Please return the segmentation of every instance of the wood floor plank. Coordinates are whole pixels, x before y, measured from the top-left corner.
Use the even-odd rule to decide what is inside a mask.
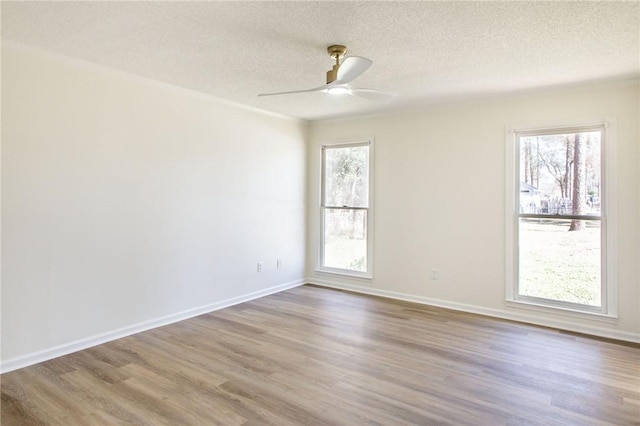
[[[307,285],[108,343],[0,376],[0,421],[2,425],[260,425],[563,425],[640,425],[640,347],[633,345],[443,309]]]

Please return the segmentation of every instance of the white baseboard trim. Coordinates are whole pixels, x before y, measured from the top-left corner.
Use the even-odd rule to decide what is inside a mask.
[[[516,312],[459,303],[390,291],[350,284],[315,277],[306,279],[309,284],[366,294],[387,298],[412,302],[420,304],[445,308],[453,310],[526,323],[568,331],[601,337],[634,343],[640,343],[640,333],[634,333],[615,330],[558,319],[537,316],[522,312]]]
[[[125,337],[155,328],[167,325],[204,314],[252,300],[299,286],[304,284],[307,280],[298,280],[282,284],[258,291],[206,305],[135,324],[75,341],[0,362],[0,373],[5,373],[39,363]]]

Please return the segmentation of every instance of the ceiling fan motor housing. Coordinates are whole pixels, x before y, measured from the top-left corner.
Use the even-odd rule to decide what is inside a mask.
[[[336,80],[337,78],[337,74],[339,66],[340,65],[334,65],[332,69],[326,72],[326,83],[328,84]]]

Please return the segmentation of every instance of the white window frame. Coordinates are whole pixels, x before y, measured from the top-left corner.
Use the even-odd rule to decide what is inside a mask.
[[[318,245],[318,254],[316,262],[316,271],[321,272],[369,279],[373,279],[373,232],[374,214],[373,210],[374,178],[374,140],[370,137],[362,138],[329,142],[321,143],[320,149],[319,185],[318,210],[319,228]],[[325,157],[324,152],[326,148],[365,146],[367,144],[369,148],[368,167],[368,207],[362,209],[367,210],[367,225],[366,230],[367,236],[366,240],[367,248],[366,260],[367,268],[365,272],[346,269],[336,268],[324,266],[324,211],[332,206],[324,206],[325,164]]]
[[[618,314],[616,254],[615,250],[617,239],[616,208],[617,204],[615,164],[616,152],[616,128],[614,119],[599,120],[589,120],[568,121],[525,126],[508,127],[506,132],[505,167],[506,173],[505,200],[505,297],[507,305],[517,307],[552,312],[562,312],[572,315],[617,319]],[[596,129],[601,131],[601,176],[604,190],[601,199],[601,286],[601,307],[594,307],[572,303],[518,295],[518,257],[519,204],[520,156],[518,138],[522,136],[541,134],[577,133]]]

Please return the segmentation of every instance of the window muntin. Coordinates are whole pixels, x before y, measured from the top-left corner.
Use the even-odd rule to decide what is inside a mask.
[[[604,126],[595,126],[538,131],[516,132],[515,178],[514,235],[515,259],[514,300],[581,311],[606,313],[606,262],[604,200],[603,161]]]
[[[370,141],[360,143],[328,145],[322,145],[321,219],[320,270],[330,272],[369,277],[371,266],[370,227]]]

